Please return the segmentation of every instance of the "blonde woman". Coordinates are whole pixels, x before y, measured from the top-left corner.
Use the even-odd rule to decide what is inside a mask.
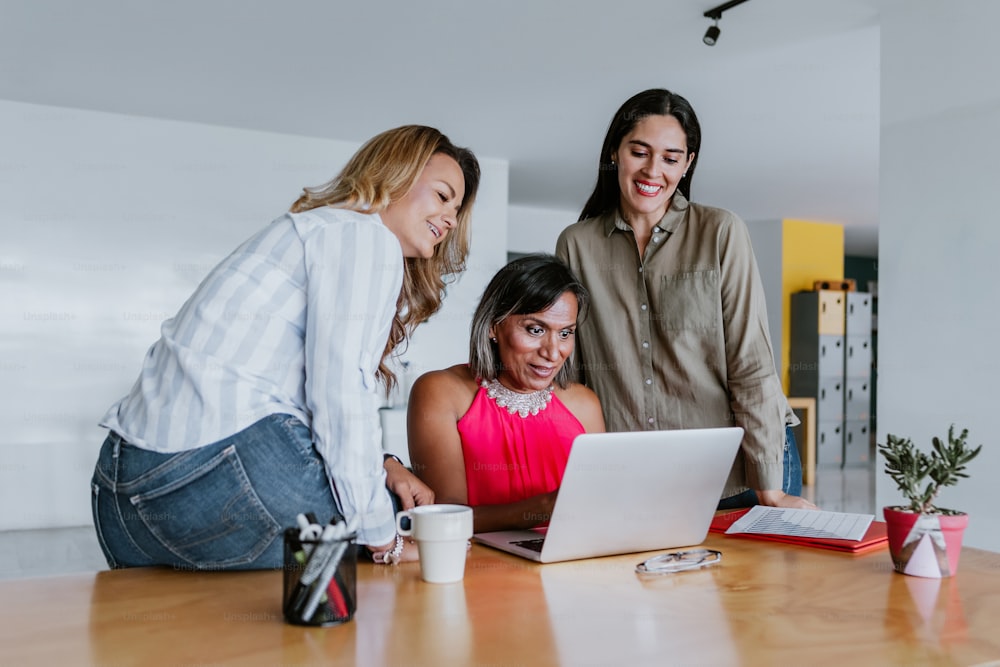
[[[447,277],[463,270],[468,247],[469,217],[480,179],[476,157],[431,127],[403,126],[373,137],[353,156],[338,176],[324,186],[306,189],[289,211],[253,236],[215,267],[173,318],[163,323],[161,338],[149,349],[134,388],[109,410],[100,424],[111,430],[100,451],[92,483],[93,514],[99,540],[111,568],[157,565],[196,569],[262,569],[282,566],[281,531],[301,512],[312,511],[323,521],[342,515],[359,520],[358,540],[383,561],[417,558],[396,535],[387,479],[406,507],[433,502],[433,492],[393,460],[383,458],[377,408],[396,380],[386,362],[395,348],[440,307]]]

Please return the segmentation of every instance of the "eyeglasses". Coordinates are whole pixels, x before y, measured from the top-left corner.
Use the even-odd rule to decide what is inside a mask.
[[[669,574],[687,570],[696,569],[713,565],[721,561],[722,555],[721,551],[706,549],[697,549],[695,550],[673,552],[659,555],[646,560],[636,566],[636,572],[645,575]]]

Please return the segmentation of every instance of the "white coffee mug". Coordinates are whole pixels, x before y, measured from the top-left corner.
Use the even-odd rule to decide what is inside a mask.
[[[463,578],[468,545],[473,533],[473,512],[471,507],[454,504],[432,504],[398,512],[396,516],[397,532],[403,536],[410,536],[417,541],[422,579],[430,583],[450,583],[459,581]],[[409,528],[404,529],[401,522],[408,517],[410,524]]]

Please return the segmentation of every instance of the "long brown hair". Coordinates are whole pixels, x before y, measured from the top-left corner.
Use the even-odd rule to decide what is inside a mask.
[[[623,139],[644,118],[651,115],[669,115],[677,119],[685,133],[688,156],[694,152],[695,157],[677,188],[689,201],[691,196],[691,186],[700,153],[701,137],[700,123],[690,103],[682,96],[665,89],[650,89],[636,94],[623,103],[612,119],[601,149],[597,182],[578,219],[582,221],[617,209],[621,196],[616,165],[612,157]]]
[[[409,192],[432,156],[439,153],[453,158],[461,168],[465,182],[465,191],[455,227],[435,249],[431,258],[406,258],[403,282],[389,336],[377,372],[388,393],[397,381],[386,362],[395,349],[409,337],[417,326],[428,319],[440,308],[447,284],[464,270],[469,247],[470,218],[480,179],[478,160],[470,150],[454,146],[446,136],[434,128],[417,125],[407,125],[383,132],[370,139],[352,156],[339,174],[331,181],[318,187],[306,188],[290,208],[291,212],[300,212],[323,206],[331,206],[366,213],[379,213]]]

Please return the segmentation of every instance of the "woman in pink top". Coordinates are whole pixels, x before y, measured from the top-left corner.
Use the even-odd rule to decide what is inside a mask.
[[[408,411],[408,442],[413,471],[434,490],[436,502],[473,505],[475,532],[530,527],[546,522],[550,515],[573,439],[582,432],[603,432],[604,422],[596,393],[571,380],[575,372],[571,364],[577,320],[584,317],[590,296],[566,265],[552,255],[537,254],[520,258],[503,267],[488,284],[472,321],[469,363],[426,373],[413,384]]]

